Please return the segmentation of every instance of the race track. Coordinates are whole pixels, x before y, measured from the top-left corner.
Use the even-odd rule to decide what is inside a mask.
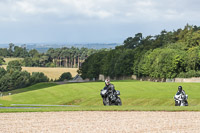
[[[41,132],[46,133],[52,132],[53,133],[105,133],[109,132],[118,133],[131,133],[138,132],[136,133],[151,132],[164,132],[168,133],[175,132],[179,133],[183,132],[198,133],[200,132],[200,112],[144,112],[132,111],[128,112],[122,111],[75,111],[70,112],[37,112],[15,113],[0,113],[0,123],[1,127],[0,132],[3,133],[12,133],[16,132],[18,133],[37,132],[37,133]]]

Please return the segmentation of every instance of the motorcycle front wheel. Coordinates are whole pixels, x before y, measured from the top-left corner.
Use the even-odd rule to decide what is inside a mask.
[[[175,100],[175,106],[180,106],[180,103],[179,102]]]
[[[109,99],[107,98],[103,98],[103,102],[104,106],[108,106],[109,104]]]

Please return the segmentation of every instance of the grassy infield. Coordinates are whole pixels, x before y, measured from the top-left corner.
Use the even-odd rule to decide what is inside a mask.
[[[200,111],[200,90],[199,83],[163,83],[147,82],[143,82],[131,80],[128,81],[118,81],[112,82],[115,86],[117,90],[121,91],[122,106],[103,106],[101,97],[100,96],[100,91],[104,86],[104,82],[73,83],[61,85],[57,85],[54,83],[42,83],[26,88],[18,90],[13,91],[9,92],[13,94],[13,95],[1,97],[0,100],[0,104],[4,104],[1,106],[11,106],[11,104],[28,104],[61,105],[79,105],[76,107],[48,107],[21,109],[0,109],[0,112],[21,112],[44,111],[83,111],[92,110],[96,111],[100,110],[121,111],[175,111]],[[189,101],[189,107],[175,107],[173,97],[175,94],[179,85],[182,85],[184,89],[189,96],[188,103]]]

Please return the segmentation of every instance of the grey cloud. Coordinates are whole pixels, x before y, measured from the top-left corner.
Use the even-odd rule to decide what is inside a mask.
[[[11,31],[13,30],[13,36],[19,32],[24,32],[16,39],[20,40],[24,36],[31,34],[28,38],[32,39],[35,34],[35,41],[39,33],[47,35],[43,38],[48,38],[52,39],[53,30],[60,34],[56,36],[60,39],[61,33],[66,35],[75,39],[80,39],[79,36],[85,36],[81,38],[90,41],[92,37],[95,41],[94,35],[96,34],[107,40],[112,37],[111,43],[115,40],[121,40],[118,38],[124,38],[133,35],[138,32],[141,32],[148,35],[157,33],[166,27],[171,30],[179,28],[187,23],[192,24],[196,24],[200,23],[199,16],[200,9],[198,6],[200,5],[200,1],[196,0],[0,0],[0,29],[4,30],[6,35],[6,30]],[[37,28],[38,33],[32,32]],[[96,36],[96,40],[101,39]],[[4,34],[1,32],[0,36]],[[94,34],[95,31],[99,32]],[[14,31],[15,29],[19,30]],[[42,37],[40,37],[41,41]]]
[[[180,18],[180,17],[184,18],[188,14],[195,14],[195,12],[200,11],[198,7],[200,2],[196,0],[168,0],[164,1],[156,0],[122,0],[95,0],[97,1],[91,0],[59,0],[55,1],[43,0],[7,0],[3,1],[0,1],[0,5],[1,9],[0,17],[5,16],[3,17],[12,15],[15,19],[22,20],[28,16],[42,16],[40,17],[35,17],[42,19],[44,15],[55,17],[55,20],[61,18],[62,20],[70,18],[72,22],[74,18],[76,20],[80,18],[85,19],[92,18],[90,19],[108,20],[116,20],[124,22],[125,21],[129,22],[137,20],[138,21],[156,21],[160,19],[160,18],[165,19],[176,19],[176,17]],[[9,20],[9,16],[7,19]]]

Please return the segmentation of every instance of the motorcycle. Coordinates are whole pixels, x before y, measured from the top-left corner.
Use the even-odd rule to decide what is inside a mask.
[[[100,93],[101,97],[102,97],[104,106],[115,105],[121,106],[122,104],[121,100],[119,94],[120,96],[120,91],[116,90],[115,92],[110,92],[106,89],[102,89]]]
[[[188,100],[187,102],[188,96],[189,95],[183,95],[183,94],[179,92],[178,91],[174,97],[175,102],[175,106],[188,106]]]

